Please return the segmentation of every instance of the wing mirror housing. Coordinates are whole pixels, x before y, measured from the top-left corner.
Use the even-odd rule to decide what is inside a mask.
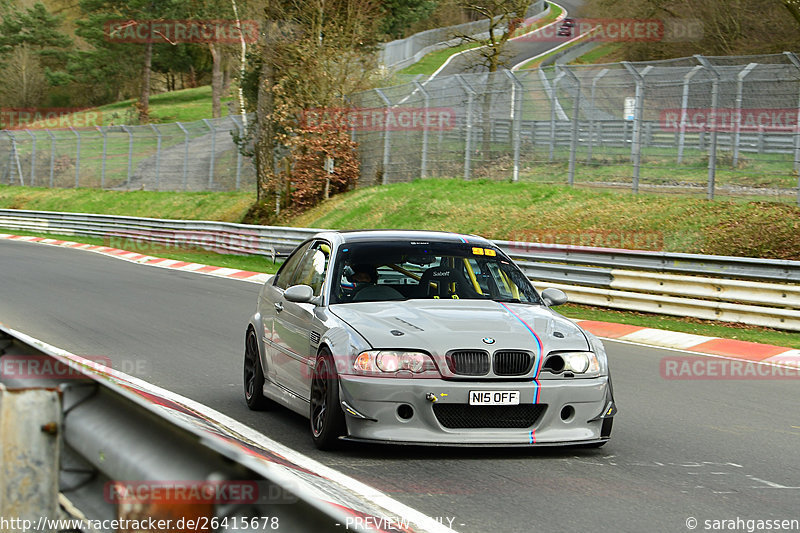
[[[567,303],[568,299],[567,295],[562,290],[554,288],[547,288],[542,291],[541,295],[545,303],[549,306],[556,306],[561,305]]]
[[[314,292],[311,286],[302,284],[292,286],[286,289],[284,293],[284,298],[288,301],[298,303],[310,303],[314,298]]]

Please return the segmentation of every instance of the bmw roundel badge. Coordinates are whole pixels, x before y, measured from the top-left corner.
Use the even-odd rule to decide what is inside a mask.
[[[483,343],[490,345],[495,343],[495,339],[490,337],[484,337],[482,340]]]

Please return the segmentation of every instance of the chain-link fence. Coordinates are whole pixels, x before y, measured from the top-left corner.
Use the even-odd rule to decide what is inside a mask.
[[[219,119],[206,119],[192,122],[137,126],[99,126],[92,128],[46,129],[20,129],[0,131],[0,184],[10,184],[49,187],[90,187],[126,190],[136,189],[157,190],[235,190],[247,188],[255,191],[255,169],[251,158],[243,156],[234,141],[234,137],[244,138],[245,128],[242,117],[233,115]]]
[[[390,70],[398,70],[406,67],[420,60],[425,55],[434,51],[458,44],[459,36],[472,36],[480,39],[481,34],[488,33],[489,21],[485,19],[477,21],[447,27],[437,28],[417,33],[406,38],[393,41],[381,45],[379,52],[379,63]],[[543,0],[538,0],[531,3],[526,13],[526,18],[534,17],[543,13],[549,5]]]
[[[594,183],[639,190],[643,188],[705,194],[739,194],[800,201],[798,174],[800,167],[800,59],[788,53],[747,57],[693,57],[665,61],[556,67],[545,69],[455,75],[360,93],[350,99],[359,112],[359,120],[353,121],[352,136],[358,142],[362,164],[362,183],[389,183],[427,177],[491,178],[559,183]],[[373,110],[371,123],[360,119],[371,113],[364,110]]]

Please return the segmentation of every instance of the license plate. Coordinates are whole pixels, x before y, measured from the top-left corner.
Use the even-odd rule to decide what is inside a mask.
[[[469,396],[469,405],[518,405],[520,402],[520,391],[470,391]]]

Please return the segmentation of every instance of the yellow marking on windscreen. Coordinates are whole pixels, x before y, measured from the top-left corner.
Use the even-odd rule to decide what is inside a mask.
[[[474,272],[468,259],[467,258],[463,258],[464,263],[469,277],[473,285],[478,294],[483,294],[482,290],[477,280]]]
[[[519,291],[517,286],[510,279],[505,272],[501,270],[500,273],[504,284],[506,288],[510,291],[512,295],[515,299],[519,299]]]

